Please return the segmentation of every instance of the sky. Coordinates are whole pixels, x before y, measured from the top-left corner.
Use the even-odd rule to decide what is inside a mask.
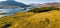
[[[40,4],[44,3],[48,3],[55,2],[60,2],[60,0],[16,0],[14,1],[21,2],[26,4],[37,3],[42,3]],[[0,0],[0,2],[3,1],[7,1],[5,0]]]

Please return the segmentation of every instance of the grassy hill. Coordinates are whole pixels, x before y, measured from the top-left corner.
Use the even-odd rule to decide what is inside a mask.
[[[16,13],[12,16],[8,16],[2,17],[0,19],[0,28],[60,28],[60,10],[52,10],[48,12],[35,13],[31,12],[20,12]]]

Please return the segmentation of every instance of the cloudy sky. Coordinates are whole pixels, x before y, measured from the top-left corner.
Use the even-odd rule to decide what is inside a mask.
[[[34,3],[41,3],[52,2],[60,2],[60,0],[14,0],[20,2],[27,4]],[[0,0],[0,2],[3,1],[7,1],[5,0]]]

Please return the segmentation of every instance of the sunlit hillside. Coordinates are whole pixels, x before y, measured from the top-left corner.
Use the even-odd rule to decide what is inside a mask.
[[[20,12],[13,14],[15,15],[2,17],[0,19],[0,28],[60,28],[60,10],[50,10],[52,11],[38,13],[28,12]]]

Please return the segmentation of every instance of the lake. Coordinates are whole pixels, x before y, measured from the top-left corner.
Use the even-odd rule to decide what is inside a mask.
[[[26,12],[31,9],[26,8],[26,10],[20,8],[16,8],[14,9],[0,9],[0,13],[6,13],[4,14],[0,14],[0,17],[5,16],[13,15],[14,13],[19,12]]]

